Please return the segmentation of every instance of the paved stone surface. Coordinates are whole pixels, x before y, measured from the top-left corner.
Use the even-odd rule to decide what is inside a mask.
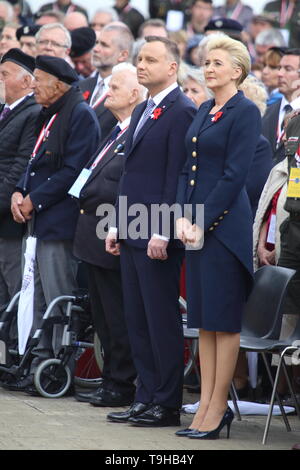
[[[106,422],[106,414],[113,409],[103,408],[96,408],[87,403],[80,403],[73,397],[65,397],[58,399],[48,399],[41,397],[34,397],[18,392],[10,392],[0,388],[0,450],[106,450],[110,451],[125,450],[154,450],[158,451],[171,450],[181,451],[196,450],[289,450],[293,444],[300,441],[300,422],[296,416],[289,417],[292,429],[290,433],[286,432],[284,424],[280,417],[273,417],[268,442],[266,446],[261,445],[266,416],[243,416],[240,422],[236,420],[232,424],[230,440],[225,439],[225,431],[219,440],[211,441],[200,441],[177,437],[173,434],[178,428],[166,428],[148,429]],[[182,417],[182,427],[187,427],[191,420],[191,415],[185,414]],[[197,400],[197,396],[185,394],[185,403],[193,403]]]

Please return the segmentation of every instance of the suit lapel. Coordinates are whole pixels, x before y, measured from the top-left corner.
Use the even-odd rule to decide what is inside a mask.
[[[193,129],[195,133],[194,136],[199,135],[209,128],[214,125],[214,126],[218,125],[218,121],[208,120],[207,117],[208,114],[215,104],[214,99],[206,101],[202,106],[201,111],[199,119],[195,119]],[[230,99],[228,101],[221,110],[223,114],[220,119],[220,123],[226,119],[230,111],[229,110],[234,107],[243,96],[242,92],[240,91]]]
[[[1,121],[0,122],[0,130],[1,130],[6,127],[9,122],[13,119],[14,119],[17,114],[21,111],[22,111],[25,106],[26,106],[27,102],[31,97],[27,97],[20,103],[10,112],[6,118]],[[3,110],[4,106],[4,104],[1,108],[0,112]]]
[[[132,144],[127,156],[129,156],[135,147],[140,141],[144,136],[153,126],[158,124],[160,117],[158,119],[154,119],[150,117],[139,131],[134,141],[132,141]],[[179,87],[168,94],[156,108],[162,108],[162,115],[164,115],[170,108],[174,102],[177,98],[180,91]],[[134,120],[132,128],[133,128],[133,132],[132,137],[139,121],[146,107],[147,103],[146,101],[143,105],[139,114],[137,114]]]
[[[126,137],[128,133],[128,130],[118,138],[103,157],[98,164],[94,169],[91,174],[86,184],[89,184],[102,170],[111,160],[117,156],[118,152],[116,152],[117,147],[121,144],[125,145]],[[101,150],[99,150],[95,156],[91,159],[86,167],[89,168]],[[105,143],[102,147],[102,150],[105,146]]]

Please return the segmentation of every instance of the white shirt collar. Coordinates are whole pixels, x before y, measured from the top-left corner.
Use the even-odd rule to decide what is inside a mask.
[[[178,83],[176,82],[175,82],[167,88],[163,90],[152,98],[156,106],[158,106],[165,97],[172,91],[178,87]]]
[[[102,80],[103,80],[104,86],[104,88],[107,88],[110,80],[111,79],[111,75],[110,75],[103,79],[99,73],[98,75],[96,87],[97,89],[97,87]]]
[[[129,117],[125,119],[125,120],[121,122],[120,121],[116,124],[120,127],[121,131],[122,131],[127,127],[129,126],[131,118],[131,116],[129,116]]]
[[[11,104],[10,105],[6,104],[5,103],[5,107],[9,107],[10,109],[11,110],[12,110],[22,102],[27,96],[30,96],[34,93],[30,93],[17,100]]]
[[[280,112],[284,110],[282,109],[287,105],[289,104],[293,109],[294,110],[299,109],[300,107],[300,97],[298,97],[292,101],[290,102],[283,96],[281,101]]]

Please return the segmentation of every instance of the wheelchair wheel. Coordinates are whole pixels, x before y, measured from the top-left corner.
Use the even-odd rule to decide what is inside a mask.
[[[38,367],[34,375],[34,383],[37,390],[43,397],[48,398],[60,398],[66,393],[70,386],[72,381],[72,377],[71,372],[68,366],[63,366],[60,359],[53,358],[42,362]]]
[[[98,389],[102,382],[103,358],[103,354],[101,344],[97,334],[94,332],[93,341],[93,348],[89,348],[83,353],[81,366],[76,372],[74,378],[74,385],[81,388],[94,389],[92,388]]]

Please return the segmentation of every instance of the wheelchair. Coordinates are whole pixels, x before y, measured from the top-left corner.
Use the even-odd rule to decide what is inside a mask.
[[[80,289],[73,295],[65,295],[55,298],[49,305],[45,312],[40,326],[28,341],[24,356],[19,355],[16,343],[11,345],[9,334],[11,323],[16,314],[20,292],[15,295],[2,315],[0,323],[0,371],[7,381],[22,379],[30,369],[31,363],[34,357],[34,349],[38,344],[44,329],[55,324],[63,324],[63,332],[60,350],[56,356],[42,361],[34,372],[34,384],[38,393],[45,398],[60,398],[67,394],[73,386],[88,389],[96,389],[102,381],[101,372],[103,365],[103,353],[100,341],[91,324],[91,317],[89,299],[86,289]],[[182,318],[185,341],[185,360],[184,375],[185,379],[195,368],[195,360],[198,348],[198,338],[186,338],[186,302],[183,297],[179,297],[179,307]],[[69,366],[71,358],[75,358],[76,365],[81,362],[81,366],[72,372]],[[59,307],[65,311],[63,315],[53,315],[53,311]]]
[[[55,298],[49,305],[44,314],[40,327],[35,331],[33,336],[28,340],[27,347],[23,356],[19,356],[17,349],[10,347],[9,333],[12,320],[16,313],[20,293],[15,295],[2,315],[0,326],[0,371],[9,382],[9,378],[19,380],[29,371],[31,363],[34,357],[34,349],[38,344],[44,330],[52,325],[57,324],[63,325],[63,332],[60,350],[55,357],[44,360],[39,364],[34,374],[34,384],[38,393],[45,398],[59,398],[65,395],[71,388],[74,383],[84,386],[84,385],[96,387],[101,383],[101,372],[103,360],[100,341],[91,324],[91,318],[88,293],[84,289],[80,289],[73,295],[65,295]],[[71,372],[69,365],[71,358],[75,358],[76,363],[87,351],[91,351],[83,369],[81,366],[81,374],[77,375]],[[53,315],[53,311],[58,307],[64,309],[64,313],[60,315]],[[94,377],[90,377],[91,366],[95,369]]]

